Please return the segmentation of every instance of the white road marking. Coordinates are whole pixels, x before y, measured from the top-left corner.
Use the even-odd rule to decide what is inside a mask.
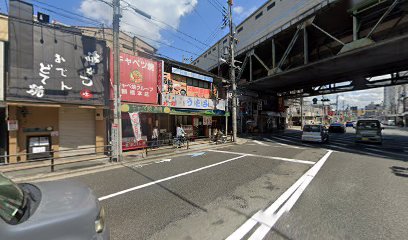
[[[265,146],[269,146],[269,145],[259,141],[255,140],[253,142],[257,144]]]
[[[157,161],[154,163],[160,163],[169,162],[172,160],[170,159],[162,159],[164,160]]]
[[[279,140],[292,143],[304,145],[303,146],[311,147],[315,147],[313,146],[308,144],[300,143],[302,142],[296,142],[282,138],[278,137],[271,137],[273,138],[277,138]],[[300,141],[300,139],[298,140]]]
[[[265,138],[262,139],[269,142],[272,142],[279,145],[286,147],[298,149],[306,149],[301,147],[300,147],[287,144],[277,142],[271,139]]]
[[[251,157],[256,157],[270,159],[283,161],[299,163],[314,165],[315,163],[316,162],[306,160],[302,160],[286,158],[269,156],[260,155],[254,154],[250,154],[235,152],[226,151],[218,150],[209,150],[207,151],[216,152],[230,154],[241,155],[245,155]]]
[[[141,185],[124,190],[111,194],[101,197],[97,200],[101,201],[121,195],[125,194],[126,193],[141,189],[159,183],[167,181],[187,175],[201,171],[210,168],[223,164],[240,159],[246,157],[246,155],[242,155],[237,157],[229,159],[224,161],[209,165],[186,172],[175,175],[165,178],[161,179]]]
[[[235,240],[242,239],[245,235],[249,233],[257,223],[261,224],[249,239],[256,240],[263,239],[270,230],[283,214],[291,209],[303,192],[316,175],[326,161],[329,157],[333,151],[328,151],[318,162],[301,177],[286,191],[269,207],[264,211],[259,211],[249,219],[227,238],[227,240]]]

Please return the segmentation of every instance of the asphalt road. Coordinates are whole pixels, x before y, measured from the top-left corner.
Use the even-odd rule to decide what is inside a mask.
[[[245,144],[204,151],[168,159],[160,159],[155,162],[141,166],[135,165],[70,178],[89,184],[107,210],[112,239],[227,239],[316,239],[405,239],[408,235],[408,211],[406,211],[408,202],[408,132],[390,129],[384,131],[385,140],[383,145],[366,145],[353,143],[352,128],[345,134],[332,134],[330,144],[301,144],[299,131],[286,131],[280,134],[253,137]]]

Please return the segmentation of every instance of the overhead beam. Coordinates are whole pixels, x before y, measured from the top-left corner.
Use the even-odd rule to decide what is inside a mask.
[[[280,69],[285,61],[293,48],[294,44],[295,44],[298,37],[301,29],[302,27],[299,25],[291,41],[285,51],[282,57],[277,66],[277,69]]]
[[[315,27],[317,29],[331,38],[336,41],[343,45],[345,45],[345,43],[340,40],[324,30],[315,24],[313,23],[310,24]]]
[[[366,37],[369,38],[379,25],[389,14],[395,7],[398,3],[401,0],[395,0],[391,5],[381,17],[375,25],[367,35]]]

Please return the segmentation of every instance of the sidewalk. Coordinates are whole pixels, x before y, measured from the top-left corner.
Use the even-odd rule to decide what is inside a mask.
[[[135,164],[140,165],[156,161],[163,158],[176,157],[188,153],[203,150],[221,148],[235,144],[243,144],[248,140],[243,138],[238,138],[236,143],[230,143],[220,144],[199,142],[195,144],[191,144],[187,150],[186,147],[177,149],[173,148],[152,150],[154,151],[148,151],[147,157],[144,150],[124,153],[124,157],[122,162],[109,162],[108,158],[103,160],[99,160],[80,162],[72,162],[74,163],[60,166],[56,166],[54,172],[50,172],[50,167],[48,166],[32,169],[28,169],[6,172],[5,174],[16,182],[35,181],[39,181],[59,179],[68,176],[76,176],[94,172],[104,171],[117,168],[123,167],[123,165]],[[0,173],[6,168],[9,168],[10,166],[5,165],[0,167]]]

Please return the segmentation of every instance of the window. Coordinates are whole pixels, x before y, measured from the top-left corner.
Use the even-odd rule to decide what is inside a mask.
[[[189,86],[193,86],[193,79],[188,78],[187,81],[187,85]]]
[[[216,47],[215,46],[212,50],[212,51],[216,51]]]
[[[243,30],[243,26],[242,25],[239,29],[238,27],[237,33],[239,33]]]
[[[263,12],[258,13],[255,17],[255,19],[256,19],[260,18],[263,14]]]
[[[271,3],[267,8],[267,12],[268,11],[275,6],[275,2]]]
[[[207,56],[207,54],[205,54],[204,57],[205,59]]]
[[[208,55],[212,54],[211,53],[211,50],[209,50]]]
[[[209,82],[203,82],[204,86],[203,84],[203,88],[208,89],[210,89],[210,86]]]
[[[197,79],[193,79],[193,85],[194,87],[198,87],[199,85],[199,84]]]
[[[223,44],[227,43],[227,39],[224,39]]]
[[[203,81],[199,81],[199,86],[200,88],[204,88],[204,82]]]

